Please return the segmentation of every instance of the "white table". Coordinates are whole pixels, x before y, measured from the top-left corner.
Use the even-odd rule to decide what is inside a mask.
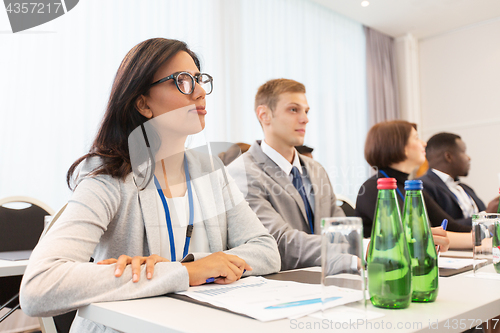
[[[95,303],[79,309],[77,315],[127,333],[158,332],[225,332],[236,331],[240,333],[290,332],[307,331],[307,325],[316,325],[318,330],[335,329],[334,324],[310,317],[303,317],[294,321],[282,320],[265,323],[239,315],[164,296],[136,300],[115,302]],[[460,332],[496,316],[500,313],[500,280],[481,279],[466,277],[473,272],[469,271],[455,276],[439,279],[439,292],[437,300],[432,303],[412,303],[409,308],[402,310],[386,310],[373,307],[369,301],[367,310],[383,313],[384,317],[370,321],[357,327],[357,332],[377,331],[379,332],[388,331],[388,325],[395,329],[400,322],[404,326],[396,332]],[[484,269],[494,273],[494,267],[490,265]],[[429,323],[436,325],[436,321],[439,327],[429,328]],[[360,304],[353,307],[361,308]]]
[[[28,264],[28,260],[17,260],[19,261],[1,260],[0,258],[0,277],[12,276],[16,276],[23,275]]]

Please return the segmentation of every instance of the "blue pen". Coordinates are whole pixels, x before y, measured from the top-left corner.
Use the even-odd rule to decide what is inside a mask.
[[[205,280],[207,281],[204,283],[210,284],[208,283],[212,283],[214,282],[216,278],[212,277]],[[246,269],[244,269],[243,274],[246,272]]]
[[[446,231],[448,223],[448,220],[446,219],[444,219],[441,224],[441,227],[444,228],[442,229]]]
[[[448,220],[446,219],[444,219],[441,224],[442,229],[446,231],[448,223]],[[438,244],[437,248],[438,258],[440,255],[440,247]]]

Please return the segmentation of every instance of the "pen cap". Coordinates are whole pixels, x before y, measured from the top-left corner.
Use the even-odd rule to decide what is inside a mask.
[[[405,181],[405,189],[406,191],[411,190],[423,190],[423,182],[420,180],[409,180]]]

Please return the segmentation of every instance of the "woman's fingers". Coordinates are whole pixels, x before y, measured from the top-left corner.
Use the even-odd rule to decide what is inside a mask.
[[[217,283],[224,284],[228,284],[236,281],[240,279],[243,273],[243,270],[229,261],[227,264],[227,270],[228,274],[224,277],[220,278]]]
[[[236,265],[240,269],[242,273],[240,274],[243,274],[243,271],[250,271],[254,269],[242,259],[239,257],[238,256],[225,254],[223,253],[232,264]]]
[[[147,279],[151,279],[154,273],[154,266],[157,261],[151,256],[146,259],[146,275]]]
[[[141,272],[141,265],[146,261],[146,257],[134,256],[131,261],[132,273],[132,281],[135,283],[139,281]]]
[[[182,263],[188,271],[189,277],[189,282],[191,286],[202,285],[208,278],[215,278],[215,283],[222,284],[226,284],[234,282],[240,278],[245,269],[250,270],[252,269],[244,260],[236,256],[226,254],[222,252],[216,252],[202,259],[194,261],[195,262]]]
[[[434,227],[436,228],[432,228],[433,239],[436,246],[439,246],[439,250],[440,252],[444,252],[448,250],[449,249],[450,241],[448,237],[447,236],[447,232],[440,227]]]
[[[120,277],[122,275],[125,268],[130,262],[131,261],[131,257],[125,255],[121,255],[118,259],[116,263],[115,275],[116,277]]]
[[[161,262],[169,262],[169,260],[155,254],[153,255],[152,255],[146,259],[146,273],[147,279],[151,279],[153,277],[154,271],[154,267],[156,263]]]
[[[439,226],[440,227],[435,227],[431,228],[431,231],[433,235],[439,235],[437,236],[447,237],[447,233],[443,228]]]
[[[100,260],[102,261],[97,262],[97,264],[102,265],[109,264],[107,265],[112,264],[113,264],[117,262],[117,259],[113,258],[109,258],[111,259]]]
[[[141,266],[146,263],[146,275],[148,279],[151,279],[154,273],[154,265],[159,262],[169,262],[169,260],[160,256],[156,255],[152,255],[148,257],[143,257],[139,256],[131,257],[126,255],[122,255],[117,259],[112,258],[103,260],[98,262],[98,264],[112,264],[116,263],[115,274],[116,277],[121,277],[127,265],[131,265],[132,273],[132,280],[134,283],[140,281],[141,270]]]

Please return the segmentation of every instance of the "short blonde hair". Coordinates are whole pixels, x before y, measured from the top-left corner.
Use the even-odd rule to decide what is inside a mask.
[[[280,95],[287,92],[294,93],[306,93],[305,86],[301,83],[294,80],[281,78],[279,79],[275,79],[268,81],[259,87],[255,99],[255,110],[261,105],[265,105],[273,111],[277,104]]]

